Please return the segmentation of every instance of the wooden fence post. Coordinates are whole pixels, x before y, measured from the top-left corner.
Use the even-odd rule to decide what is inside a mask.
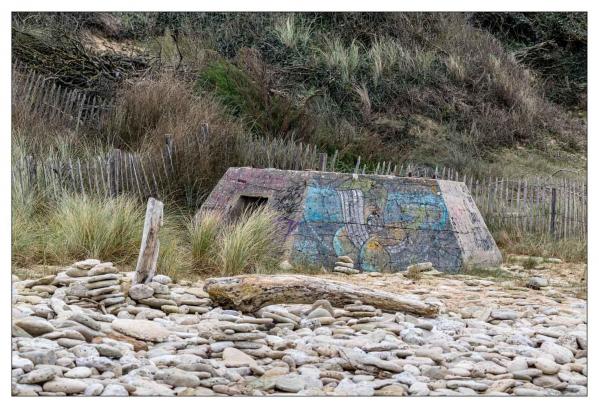
[[[551,193],[551,214],[550,227],[550,231],[551,235],[555,238],[556,208],[556,188],[552,186]]]
[[[109,191],[110,197],[116,197],[118,189],[117,174],[116,168],[117,169],[120,150],[118,149],[113,149],[110,154],[107,163],[107,168],[109,184]]]
[[[148,201],[141,244],[140,251],[133,281],[134,284],[150,282],[154,276],[156,272],[157,263],[160,245],[158,237],[159,230],[162,225],[163,219],[163,203],[151,197]]]
[[[354,174],[358,174],[360,167],[360,162],[361,158],[359,155],[355,166],[354,173]]]
[[[324,172],[326,171],[327,163],[327,153],[319,153],[320,171]]]
[[[164,156],[165,154],[169,159],[170,167],[172,172],[174,172],[174,167],[172,158],[173,152],[173,136],[169,134],[166,134],[165,137]]]

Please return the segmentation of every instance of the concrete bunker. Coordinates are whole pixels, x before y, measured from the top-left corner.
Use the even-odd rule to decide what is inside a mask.
[[[327,172],[245,168],[229,168],[202,206],[202,210],[219,210],[229,217],[238,217],[242,211],[264,206],[272,208],[280,214],[279,224],[285,240],[284,256],[294,264],[302,263],[332,268],[339,256],[346,255],[352,258],[357,268],[363,271],[399,271],[414,263],[431,261],[437,269],[447,272],[457,272],[467,266],[486,267],[499,265],[502,261],[501,255],[464,183],[444,180],[376,175],[361,175]]]

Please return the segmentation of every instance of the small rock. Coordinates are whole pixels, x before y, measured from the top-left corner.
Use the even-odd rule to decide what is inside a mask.
[[[113,266],[112,262],[104,262],[106,263],[101,263],[94,266],[89,270],[87,276],[95,276],[99,275],[110,274],[118,272],[118,270]]]
[[[309,319],[314,319],[324,317],[332,317],[331,313],[327,310],[319,307],[310,312],[307,317]]]
[[[43,390],[47,392],[62,392],[66,394],[76,394],[84,392],[87,388],[87,384],[82,380],[65,378],[57,378],[53,380],[46,382],[43,386]]]
[[[374,396],[374,386],[370,383],[364,382],[356,384],[349,379],[342,379],[334,390],[335,395],[346,396]]]
[[[73,264],[72,266],[79,269],[88,270],[101,263],[101,261],[96,259],[84,259],[86,260],[79,261]]]
[[[105,386],[104,390],[101,394],[101,396],[128,396],[129,394],[125,387],[119,384],[115,384],[113,383]]]
[[[356,269],[345,267],[339,266],[335,266],[333,270],[335,272],[337,272],[349,274],[356,274],[360,273],[360,271]]]
[[[296,393],[304,389],[306,385],[302,377],[296,374],[290,374],[288,375],[282,376],[276,379],[275,386],[280,391],[292,393]]]
[[[538,290],[543,287],[545,287],[549,285],[549,283],[547,279],[543,277],[539,277],[537,276],[535,277],[531,277],[528,282],[526,286],[533,289]]]
[[[563,364],[570,363],[574,358],[572,351],[551,341],[546,341],[541,345],[540,349],[545,352],[552,355],[554,358],[556,363]]]
[[[222,357],[226,367],[236,367],[251,366],[256,365],[256,361],[252,357],[241,351],[235,348],[229,347],[224,349]]]
[[[433,269],[433,264],[430,262],[422,262],[424,263],[420,263],[409,265],[407,269],[407,273],[418,273],[426,271]]]
[[[39,368],[34,370],[33,370],[19,378],[19,383],[26,384],[35,384],[44,383],[53,379],[56,375],[56,371],[51,368]]]
[[[426,384],[422,382],[414,382],[409,388],[408,392],[412,395],[421,396],[426,396],[430,394],[430,390]]]
[[[172,279],[169,277],[165,275],[159,275],[161,274],[157,275],[156,275],[152,278],[152,282],[156,282],[164,285],[168,285],[168,284],[172,283]]]
[[[199,378],[195,375],[189,372],[176,368],[167,368],[158,371],[155,375],[155,379],[162,381],[167,384],[174,386],[191,387],[196,387],[201,384]]]
[[[92,370],[88,367],[83,366],[79,367],[76,367],[70,370],[64,374],[64,377],[68,378],[77,379],[81,379],[90,377],[92,374]]]
[[[29,372],[33,369],[34,365],[31,360],[17,356],[18,355],[13,355],[12,358],[12,368],[15,369],[21,369],[25,372]]]
[[[97,396],[101,395],[102,391],[103,391],[104,387],[101,383],[93,383],[88,385],[83,394],[85,396]]]
[[[518,319],[519,315],[516,311],[511,310],[507,309],[496,309],[491,312],[491,317],[492,319],[501,320],[514,320]]]
[[[39,336],[44,334],[49,333],[55,330],[53,326],[47,320],[40,317],[33,316],[29,316],[15,321],[15,324],[33,336]]]
[[[558,373],[560,369],[559,365],[553,361],[547,358],[538,358],[535,362],[535,367],[541,370],[544,374],[549,375],[553,375]]]
[[[170,332],[161,325],[152,321],[124,319],[115,319],[111,324],[113,329],[126,335],[143,340],[157,342],[162,342],[169,336]]]
[[[337,260],[341,262],[354,264],[354,262],[351,257],[344,255],[337,257]]]

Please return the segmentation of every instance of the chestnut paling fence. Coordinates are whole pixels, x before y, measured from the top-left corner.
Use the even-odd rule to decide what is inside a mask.
[[[587,227],[587,185],[577,181],[553,177],[549,178],[531,177],[519,179],[508,179],[493,177],[481,180],[465,175],[446,167],[434,169],[406,164],[398,166],[382,162],[373,170],[369,171],[358,165],[353,171],[336,166],[335,160],[327,160],[327,153],[319,153],[315,147],[280,140],[257,142],[250,147],[251,151],[264,150],[263,155],[250,154],[238,165],[298,170],[310,170],[352,172],[407,177],[431,177],[465,183],[489,227],[493,229],[516,230],[523,233],[547,234],[557,239],[568,238],[586,239]],[[144,200],[152,196],[160,199],[169,198],[180,185],[175,183],[189,162],[178,151],[202,150],[209,133],[205,131],[176,145],[167,135],[162,153],[152,155],[127,152],[116,149],[83,161],[78,158],[37,158],[23,154],[13,158],[12,173],[12,184],[23,192],[39,190],[58,198],[65,193],[94,194],[108,197],[126,193]],[[202,197],[196,197],[189,203],[200,204]]]
[[[231,165],[298,170],[313,170],[412,177],[427,177],[465,182],[486,222],[492,230],[504,229],[550,236],[556,239],[571,238],[587,239],[587,185],[582,182],[558,177],[507,179],[489,176],[485,179],[477,179],[447,167],[434,168],[407,163],[380,162],[373,166],[366,166],[359,157],[352,168],[338,160],[338,151],[330,156],[313,146],[279,138],[269,139],[245,137],[237,141],[236,158],[231,161]],[[190,163],[209,154],[210,136],[208,124],[204,124],[196,134],[175,140],[171,135],[165,135],[163,149],[158,152],[140,154],[115,149],[92,156],[80,157],[35,157],[21,151],[13,154],[12,167],[12,186],[22,192],[18,196],[37,191],[56,198],[66,193],[93,194],[108,197],[126,193],[144,200],[151,196],[162,199],[181,193],[181,176],[190,179],[201,177]],[[110,111],[114,103],[78,90],[66,89],[17,63],[13,65],[13,104],[18,103],[37,120],[65,120],[78,127],[99,127],[104,114]],[[200,189],[184,193],[188,205],[199,206],[207,191]]]

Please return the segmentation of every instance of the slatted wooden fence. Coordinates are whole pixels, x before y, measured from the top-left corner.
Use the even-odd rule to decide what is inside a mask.
[[[398,165],[388,162],[381,162],[370,172],[358,160],[353,170],[362,174],[384,174],[407,177],[428,177],[465,182],[491,230],[517,230],[523,233],[545,234],[557,239],[568,238],[586,239],[587,227],[587,186],[583,182],[557,178],[528,177],[519,179],[509,179],[490,177],[480,180],[445,167],[435,169],[409,164]],[[209,136],[207,125],[196,137],[185,138],[186,142],[177,144],[167,134],[162,154],[150,156],[116,150],[84,161],[75,158],[51,159],[38,159],[25,155],[13,159],[12,174],[13,186],[24,191],[39,189],[58,198],[66,192],[112,196],[127,193],[146,201],[148,197],[164,198],[172,194],[176,178],[180,176],[180,167],[187,167],[189,163],[180,163],[181,155],[177,152],[203,148]],[[315,146],[291,143],[279,140],[263,142],[249,140],[246,145],[248,154],[238,166],[267,167],[298,170],[315,169],[329,171],[343,171],[338,165],[336,152],[329,161],[326,153],[318,152]]]
[[[15,62],[12,68],[12,98],[13,110],[17,105],[29,116],[38,120],[54,121],[59,120],[73,124],[76,130],[83,126],[95,128],[99,127],[103,116],[113,107],[113,101],[76,89],[68,89],[58,84],[49,77],[43,76],[27,68],[22,62]]]

